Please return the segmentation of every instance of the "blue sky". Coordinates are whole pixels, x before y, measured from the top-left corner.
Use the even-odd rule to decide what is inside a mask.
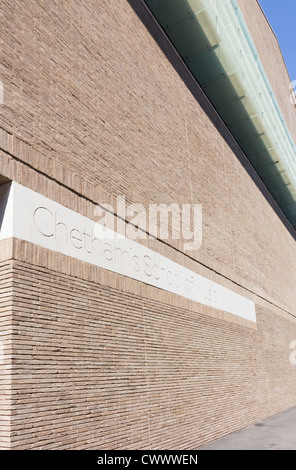
[[[296,5],[296,0],[258,0],[275,33],[278,39],[290,76],[291,80],[296,80]]]

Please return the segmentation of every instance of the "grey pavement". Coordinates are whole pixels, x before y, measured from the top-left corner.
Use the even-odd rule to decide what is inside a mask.
[[[290,409],[246,428],[230,434],[199,448],[198,450],[296,450],[296,406]]]

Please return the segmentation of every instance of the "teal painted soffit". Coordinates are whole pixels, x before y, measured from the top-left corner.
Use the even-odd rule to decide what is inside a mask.
[[[146,3],[197,80],[272,195],[292,225],[296,226],[296,148],[249,31],[236,0],[146,0]]]

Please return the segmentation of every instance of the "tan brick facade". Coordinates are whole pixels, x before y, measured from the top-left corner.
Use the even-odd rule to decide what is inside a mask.
[[[143,242],[159,253],[247,297],[256,302],[257,327],[253,328],[242,320],[144,284],[18,240],[2,241],[0,245],[0,319],[4,350],[1,371],[0,432],[2,448],[25,449],[193,449],[211,440],[295,405],[296,369],[289,361],[290,344],[296,337],[295,306],[296,296],[295,241],[266,199],[237,157],[239,151],[219,121],[216,126],[209,117],[212,112],[197,87],[192,92],[185,82],[186,73],[165,40],[160,37],[161,48],[131,6],[137,3],[124,0],[92,2],[67,1],[58,3],[23,1],[7,2],[2,1],[4,37],[0,73],[4,86],[5,104],[0,106],[0,184],[10,178],[92,219],[97,202],[114,204],[117,195],[125,195],[128,202],[149,203],[199,203],[203,205],[203,245],[197,252],[184,253],[182,240]]]
[[[0,299],[0,352],[1,356],[0,363],[0,375],[1,379],[0,388],[1,392],[0,405],[0,445],[1,449],[9,449],[11,441],[11,411],[12,407],[11,398],[11,377],[12,329],[12,260],[0,261],[0,284],[1,288]],[[1,243],[1,255],[7,248]]]

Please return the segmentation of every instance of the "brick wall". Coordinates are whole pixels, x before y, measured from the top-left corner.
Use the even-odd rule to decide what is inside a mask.
[[[256,0],[237,0],[241,9],[264,67],[280,107],[293,139],[296,141],[296,107],[291,103],[289,92],[291,81],[296,79],[296,77],[290,77],[285,64],[277,38],[261,10],[260,3]],[[285,3],[282,8],[290,8]]]
[[[210,440],[295,405],[296,371],[289,361],[289,344],[296,334],[296,322],[264,302],[257,302],[258,330],[252,329],[175,305],[157,299],[157,290],[145,285],[140,295],[115,287],[122,280],[112,273],[100,284],[89,279],[95,274],[85,270],[84,278],[62,273],[24,261],[25,243],[16,248],[14,266],[14,324],[18,326],[14,340],[13,361],[13,380],[15,391],[12,401],[12,414],[16,417],[12,429],[12,448],[21,449],[193,449]],[[43,264],[51,265],[58,256],[43,250]],[[104,279],[105,273],[93,267],[97,275]],[[82,263],[72,260],[77,270]]]
[[[11,441],[11,366],[12,344],[12,332],[13,328],[12,321],[12,260],[3,261],[2,259],[11,257],[10,243],[5,242],[1,242],[0,247],[0,389],[1,393],[0,400],[0,449],[10,449]]]

